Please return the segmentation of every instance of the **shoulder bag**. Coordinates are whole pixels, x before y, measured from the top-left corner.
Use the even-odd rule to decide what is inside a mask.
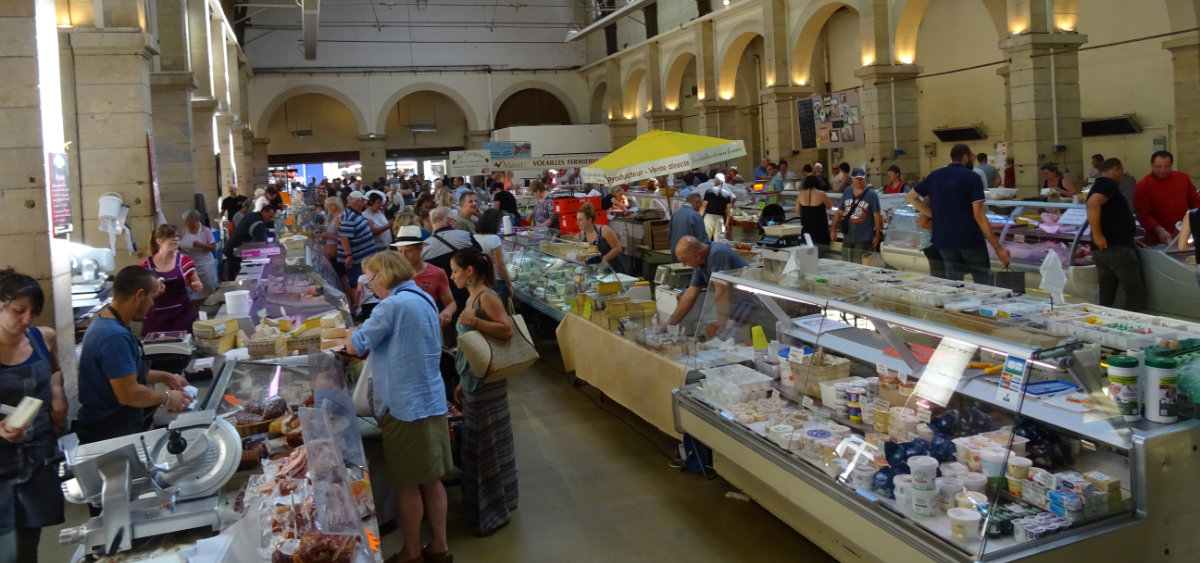
[[[869,190],[864,190],[863,194],[852,199],[852,203],[849,207],[846,213],[844,213],[840,221],[839,228],[840,232],[844,235],[848,235],[850,228],[850,222],[851,218],[857,209],[863,198],[865,197]]]
[[[483,383],[495,383],[522,372],[540,359],[522,316],[509,313],[513,327],[513,336],[506,341],[487,336],[478,330],[459,335],[458,344],[476,377]]]

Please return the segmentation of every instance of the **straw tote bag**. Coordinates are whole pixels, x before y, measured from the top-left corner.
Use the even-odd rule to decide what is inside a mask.
[[[504,341],[487,336],[477,330],[460,335],[457,343],[461,349],[476,378],[485,383],[496,383],[522,372],[540,359],[522,316],[510,313],[514,330],[510,340]],[[512,310],[511,300],[507,306]],[[478,311],[478,300],[475,307]]]

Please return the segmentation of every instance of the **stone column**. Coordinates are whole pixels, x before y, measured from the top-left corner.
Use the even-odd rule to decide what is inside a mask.
[[[613,150],[617,149],[634,140],[637,136],[637,123],[635,119],[623,119],[612,118],[609,123]]]
[[[220,183],[216,164],[215,133],[214,113],[217,106],[216,100],[210,97],[193,97],[191,101],[194,148],[194,156],[196,179],[196,191],[205,195],[206,201],[212,202],[217,201],[224,197]]]
[[[362,165],[362,177],[364,190],[380,177],[386,177],[386,136],[379,134],[358,136],[359,146],[359,159]]]
[[[648,90],[650,107],[647,111],[652,112],[664,110],[663,79],[660,45],[656,42],[650,42],[646,48],[648,69],[644,79],[648,81]],[[643,108],[634,108],[634,114],[643,113]]]
[[[1006,143],[1011,143],[1013,132],[1013,119],[1011,102],[1010,69],[1008,65],[1002,65],[996,69],[996,74],[1002,78],[1004,82],[1005,96],[1005,124],[1004,139]],[[1010,160],[1012,157],[1011,146],[1009,150]]]
[[[885,169],[895,163],[904,172],[920,172],[920,152],[918,127],[917,84],[914,78],[922,71],[917,65],[875,65],[862,68],[854,73],[863,83],[860,98],[860,114],[867,151],[868,168],[868,181],[877,186],[886,183]]]
[[[1175,144],[1173,149],[1176,160],[1174,169],[1190,174],[1194,183],[1200,183],[1200,152],[1193,149],[1200,144],[1200,98],[1196,97],[1200,89],[1200,33],[1192,32],[1164,42],[1163,46],[1172,53],[1173,67],[1175,110]]]
[[[266,186],[265,182],[261,184],[255,182],[252,170],[252,149],[251,142],[253,135],[242,121],[235,115],[232,125],[233,155],[237,186]]]
[[[1008,152],[1015,157],[1017,198],[1036,196],[1042,183],[1038,169],[1044,161],[1058,162],[1061,172],[1082,187],[1085,174],[1081,141],[1081,111],[1078,64],[1078,47],[1087,42],[1087,36],[1073,33],[1029,33],[1006,38],[1000,42],[1000,47],[1010,58],[1009,85],[1013,130]]]
[[[187,4],[188,47],[190,51],[190,67],[195,76],[196,90],[196,95],[201,98],[212,97],[212,70],[210,52],[210,21],[208,15],[208,0],[186,0]]]
[[[681,125],[682,113],[679,111],[660,110],[647,112],[643,115],[651,122],[651,128],[661,130],[680,132],[682,131]]]
[[[71,279],[70,256],[63,240],[53,238],[54,230],[50,220],[46,153],[67,153],[60,119],[62,112],[61,92],[56,89],[40,89],[39,84],[54,83],[60,70],[54,3],[35,0],[6,0],[0,3],[0,65],[0,121],[10,134],[0,135],[0,203],[6,220],[0,221],[0,262],[36,279],[42,287],[47,302],[33,324],[56,328],[58,359],[64,371],[68,400],[76,396],[74,329],[71,302]],[[38,50],[38,38],[50,38],[47,50]],[[82,228],[77,215],[75,229]],[[73,168],[70,175],[78,174],[78,168]]]
[[[268,145],[271,140],[264,138],[253,138],[249,144],[252,148],[252,184],[267,184],[269,173],[269,154]],[[303,182],[307,184],[309,178],[303,178]]]
[[[695,36],[696,48],[697,101],[718,100],[717,84],[716,80],[719,64],[716,58],[714,42],[714,30],[712,20],[705,20],[693,27]]]
[[[792,154],[801,154],[801,160],[812,160],[812,156],[794,152],[802,150],[796,105],[800,99],[806,99],[813,94],[813,88],[803,87],[776,86],[761,90],[760,97],[762,104],[765,149],[773,160],[792,158]],[[748,155],[751,159],[753,166],[757,166],[761,155]],[[815,155],[815,148],[811,152]]]
[[[196,149],[193,140],[191,93],[194,85],[191,72],[159,72],[151,75],[151,101],[153,112],[156,168],[158,173],[159,190],[162,197],[162,210],[168,223],[180,225],[182,212],[194,208],[194,196],[197,184],[195,163]]]
[[[78,29],[70,36],[75,58],[75,83],[78,101],[77,110],[84,229],[84,243],[94,246],[109,246],[108,235],[97,229],[99,196],[109,192],[117,192],[131,208],[127,220],[138,248],[138,254],[132,257],[126,252],[124,243],[118,243],[116,261],[118,268],[135,263],[149,253],[148,243],[159,209],[155,207],[151,183],[149,142],[153,127],[151,116],[150,60],[154,53],[151,36],[138,30],[113,31],[88,29]]]
[[[474,150],[482,149],[484,142],[490,141],[490,130],[467,130],[464,142],[465,149]]]
[[[719,100],[707,100],[699,101],[695,105],[699,118],[699,134],[714,137],[731,139],[737,136],[737,122],[736,102]]]
[[[219,154],[219,167],[217,171],[222,193],[229,186],[238,186],[246,196],[253,198],[253,192],[256,186],[241,186],[237,184],[235,152],[233,138],[233,116],[226,111],[216,111],[215,116],[216,125],[215,130],[215,148]]]

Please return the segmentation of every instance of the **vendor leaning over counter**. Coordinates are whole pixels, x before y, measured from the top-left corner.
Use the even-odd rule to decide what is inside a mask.
[[[713,273],[748,267],[748,263],[730,246],[717,242],[707,244],[691,236],[684,236],[677,244],[675,251],[682,265],[693,268],[692,277],[688,288],[679,299],[675,311],[659,331],[666,332],[668,326],[678,325],[688,317],[700,295],[708,286]],[[727,317],[729,304],[728,289],[724,284],[716,284],[715,294],[718,310],[718,320],[706,327],[706,333],[711,338],[724,323]],[[691,327],[685,326],[683,332],[688,332]]]
[[[183,377],[163,371],[150,369],[139,340],[130,329],[128,322],[142,320],[164,287],[152,271],[140,266],[128,266],[119,271],[112,285],[113,301],[93,319],[84,336],[78,369],[80,409],[77,417],[75,430],[81,443],[89,443],[142,432],[147,429],[145,410],[164,405],[169,412],[180,412],[190,405],[191,399],[183,389],[188,383]],[[168,390],[157,390],[149,386],[156,383],[167,385]]]

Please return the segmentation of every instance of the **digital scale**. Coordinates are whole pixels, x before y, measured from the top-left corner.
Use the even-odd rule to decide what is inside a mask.
[[[805,243],[801,235],[795,235],[773,236],[764,236],[759,243],[763,247],[779,249],[805,245]]]

